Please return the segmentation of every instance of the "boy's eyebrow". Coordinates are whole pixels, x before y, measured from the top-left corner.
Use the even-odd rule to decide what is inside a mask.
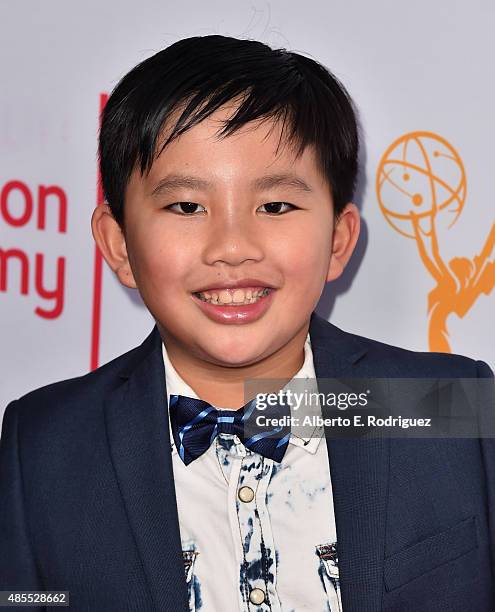
[[[292,187],[298,190],[308,192],[313,192],[312,188],[301,178],[294,174],[276,174],[272,175],[267,175],[254,180],[251,185],[258,191],[268,190],[271,188],[279,186],[285,186]]]
[[[160,180],[153,190],[151,196],[160,195],[181,188],[206,191],[214,185],[210,181],[189,175],[175,174],[170,174]],[[283,186],[291,187],[301,191],[310,193],[314,190],[301,178],[294,174],[288,173],[286,174],[278,174],[266,175],[253,180],[250,186],[257,191],[265,191],[274,187]]]
[[[176,174],[170,174],[161,179],[153,190],[151,195],[158,195],[172,191],[175,189],[186,188],[196,190],[206,190],[212,185],[209,181],[192,176]]]

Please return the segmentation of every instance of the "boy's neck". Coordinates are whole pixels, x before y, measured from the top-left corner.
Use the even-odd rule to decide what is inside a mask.
[[[304,362],[304,347],[309,327],[309,322],[285,345],[273,354],[251,365],[236,367],[224,367],[199,359],[184,351],[180,344],[158,324],[159,331],[166,348],[169,360],[179,375],[195,392],[199,398],[221,409],[237,409],[251,399],[245,397],[244,381],[258,378],[263,379],[280,379],[285,380],[285,384],[300,370]],[[279,389],[270,389],[271,392]]]

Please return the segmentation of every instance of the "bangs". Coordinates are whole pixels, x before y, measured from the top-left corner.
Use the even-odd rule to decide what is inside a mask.
[[[331,188],[336,214],[351,198],[354,190],[357,168],[358,139],[355,112],[350,98],[342,84],[324,67],[311,59],[284,49],[274,50],[261,42],[235,39],[216,35],[182,40],[141,63],[125,76],[112,93],[103,112],[99,152],[104,193],[117,221],[122,222],[125,188],[133,170],[137,166],[143,174],[149,172],[155,160],[172,141],[225,106],[235,105],[235,111],[223,124],[218,133],[219,137],[227,137],[253,121],[272,121],[281,126],[280,143],[291,144],[299,156],[311,144],[314,148],[319,169]]]

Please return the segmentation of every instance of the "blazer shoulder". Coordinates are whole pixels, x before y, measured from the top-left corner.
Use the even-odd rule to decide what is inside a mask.
[[[435,376],[442,377],[463,378],[482,377],[492,372],[490,367],[484,362],[461,354],[423,351],[415,351],[362,336],[353,335],[356,340],[365,344],[368,350],[367,355],[368,359],[377,359],[388,362],[391,369],[401,372],[402,377],[431,377]]]
[[[361,366],[372,376],[390,376],[406,378],[413,377],[435,377],[456,378],[493,377],[492,369],[483,361],[474,359],[461,354],[420,351],[415,351],[376,340],[371,338],[345,331],[318,316],[313,317],[313,328],[315,332],[315,339],[324,346],[324,350],[330,351],[334,350],[341,353],[349,355],[356,364],[359,360]]]

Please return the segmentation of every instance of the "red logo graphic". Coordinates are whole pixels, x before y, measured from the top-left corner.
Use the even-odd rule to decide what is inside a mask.
[[[0,221],[13,228],[20,229],[25,228],[48,232],[53,230],[53,223],[47,223],[47,208],[53,215],[53,208],[58,213],[56,231],[62,234],[67,233],[67,197],[65,192],[59,185],[38,185],[34,191],[24,182],[18,179],[9,181],[0,188]],[[16,291],[12,275],[16,268],[20,270],[19,294],[28,296],[31,290],[30,279],[34,276],[34,293],[44,300],[51,302],[51,307],[37,306],[33,312],[40,317],[46,319],[54,319],[60,316],[64,307],[64,296],[66,261],[65,257],[57,257],[55,288],[48,288],[46,280],[45,255],[39,252],[34,254],[34,263],[22,248],[0,249],[0,292]]]

